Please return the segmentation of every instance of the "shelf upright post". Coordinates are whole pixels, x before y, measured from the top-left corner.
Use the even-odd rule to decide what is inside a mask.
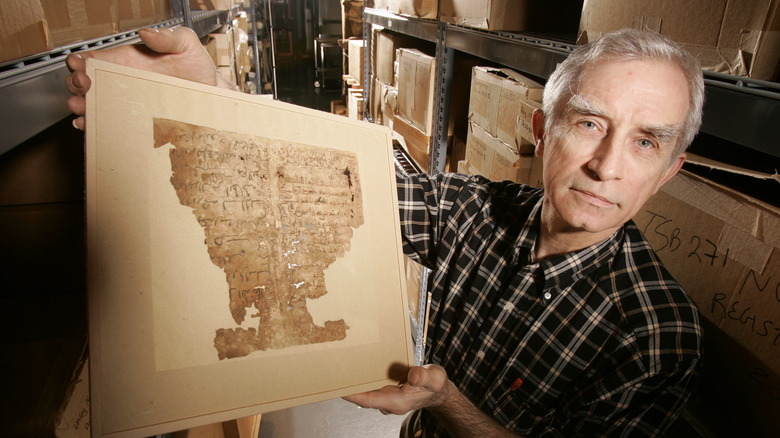
[[[274,29],[272,13],[272,0],[265,0],[267,7],[267,15],[269,38],[270,50],[271,76],[273,99],[278,100],[277,86],[276,65],[275,40],[274,35]]]
[[[436,70],[434,83],[436,88],[434,91],[433,134],[430,147],[431,153],[429,168],[429,174],[443,173],[445,169],[448,143],[449,112],[453,77],[454,49],[447,47],[446,40],[447,24],[439,21],[438,36],[436,48]]]
[[[193,30],[193,22],[191,8],[188,0],[181,0],[180,3],[182,8],[182,12],[185,26]]]
[[[255,73],[254,77],[257,93],[262,94],[261,72],[259,43],[261,43],[257,28],[257,13],[256,9],[257,5],[257,0],[250,0],[250,18],[252,22],[251,30],[252,28],[253,48],[253,65]]]
[[[372,100],[371,95],[371,65],[372,29],[373,27],[371,23],[364,19],[362,23],[362,28],[364,45],[362,61],[361,63],[363,72],[362,76],[365,83],[361,85],[363,89],[363,120],[373,122],[370,112],[370,105]]]

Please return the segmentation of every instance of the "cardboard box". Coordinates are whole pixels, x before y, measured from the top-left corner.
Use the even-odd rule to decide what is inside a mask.
[[[227,10],[231,9],[234,5],[234,0],[189,0],[191,10]]]
[[[397,115],[397,110],[398,92],[397,88],[383,84],[382,90],[382,94],[380,97],[380,111],[382,115],[381,119],[381,123],[392,128],[393,122]]]
[[[23,0],[5,0],[0,3],[0,62],[21,58],[49,50],[53,48],[46,21],[46,17],[42,5],[38,2]]]
[[[157,21],[157,14],[158,0],[115,0],[117,4],[117,27],[119,31],[126,31],[143,27],[153,24]],[[95,2],[100,0],[91,0]]]
[[[347,48],[348,58],[348,75],[354,80],[356,84],[361,85],[365,83],[363,64],[363,60],[365,44],[365,40],[361,39],[349,39]]]
[[[530,117],[537,106],[532,103],[524,105],[519,102],[528,100],[535,101],[541,101],[543,88],[541,84],[510,69],[477,66],[472,69],[472,79],[469,100],[469,120],[479,125],[491,135],[512,146],[520,154],[528,154],[533,153],[533,141],[532,134],[530,141],[523,134],[527,134],[525,128],[530,126]],[[523,129],[517,127],[522,123]]]
[[[778,76],[780,55],[780,0],[733,0],[729,1],[691,0],[678,1],[666,0],[585,0],[580,21],[579,42],[584,43],[608,32],[626,27],[654,30],[670,37],[687,49],[699,59],[705,69],[764,80],[772,80]]]
[[[55,0],[41,0],[48,24],[53,46],[56,47],[112,34],[118,30],[118,20],[117,9],[120,4],[124,6],[126,2],[117,0],[107,2],[99,0],[72,0],[67,2]]]
[[[441,21],[488,30],[559,32],[572,34],[576,32],[582,3],[578,1],[554,2],[544,2],[528,0],[442,0],[441,11]]]
[[[330,113],[343,116],[347,116],[347,112],[346,105],[342,100],[333,100],[331,101],[330,102]]]
[[[349,88],[347,91],[347,113],[348,117],[357,120],[363,120],[363,89],[359,88]]]
[[[438,0],[374,0],[372,8],[390,11],[396,14],[405,15],[418,18],[435,19],[438,17]]]
[[[459,160],[457,163],[457,173],[463,174],[466,175],[473,175],[475,174],[471,171],[471,167],[467,160]]]
[[[218,67],[229,67],[233,68],[235,60],[234,41],[234,35],[227,26],[223,26],[219,32],[209,34],[209,38],[206,44],[206,48],[215,64]]]
[[[417,128],[427,136],[432,135],[432,122],[434,102],[434,86],[436,66],[434,57],[428,55],[416,49],[400,48],[396,56],[398,60],[398,115]]]
[[[374,123],[380,124],[384,124],[383,121],[382,104],[383,98],[386,93],[389,86],[383,83],[376,78],[374,78],[372,82],[371,94],[370,95],[371,99],[369,109],[370,115]]]
[[[780,209],[753,200],[735,191],[708,181],[684,170],[663,187],[634,219],[667,268],[698,305],[705,324],[705,356],[699,393],[688,406],[695,419],[713,432],[712,436],[780,436],[780,425],[776,418],[780,403]]]
[[[342,19],[342,38],[347,39],[354,37],[362,38],[363,26],[363,21],[362,21],[364,6],[364,1],[348,0],[343,0],[341,13]]]
[[[372,61],[373,69],[379,80],[388,85],[396,85],[396,67],[397,63],[396,54],[397,49],[402,48],[412,48],[422,50],[429,42],[424,41],[401,34],[394,33],[381,29],[375,29],[372,38],[373,45],[372,50]]]
[[[543,188],[543,159],[540,157],[534,155],[531,163],[531,167],[528,184],[534,187]]]
[[[508,180],[524,184],[528,183],[533,155],[518,155],[512,146],[506,144],[499,139],[492,136],[477,123],[469,122],[469,134],[467,140],[465,158],[469,163],[476,173],[495,181]]]
[[[56,421],[54,433],[57,438],[90,438],[89,372],[89,362],[87,358],[82,362],[80,362],[75,374],[63,409]]]
[[[404,119],[396,116],[393,120],[392,126],[394,137],[409,154],[412,158],[423,171],[428,172],[430,165],[430,147],[431,137],[426,135],[417,128]]]

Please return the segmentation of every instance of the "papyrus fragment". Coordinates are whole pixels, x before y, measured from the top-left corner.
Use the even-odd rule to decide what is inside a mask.
[[[255,351],[345,339],[348,327],[344,320],[326,321],[322,327],[314,324],[305,301],[326,295],[324,270],[348,251],[353,229],[363,224],[362,202],[357,157],[352,153],[217,130],[176,121],[156,118],[154,122],[154,147],[173,144],[170,154],[172,171],[171,182],[182,205],[191,207],[195,218],[205,231],[205,242],[211,261],[225,272],[228,290],[213,293],[229,293],[231,314],[238,325],[244,322],[248,308],[254,308],[250,316],[257,319],[257,327],[219,328],[214,343],[220,359],[243,356]]]

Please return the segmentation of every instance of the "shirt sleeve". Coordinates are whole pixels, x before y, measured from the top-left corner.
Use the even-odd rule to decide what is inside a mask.
[[[437,245],[449,216],[453,213],[453,208],[464,195],[464,191],[469,185],[469,177],[457,174],[438,174],[434,176],[419,174],[407,176],[396,174],[403,248],[405,254],[426,267],[433,268]]]

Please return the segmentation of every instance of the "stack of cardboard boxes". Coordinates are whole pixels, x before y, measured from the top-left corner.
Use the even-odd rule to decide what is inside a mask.
[[[251,52],[248,42],[248,24],[246,12],[241,12],[232,18],[229,25],[225,25],[216,31],[210,34],[204,44],[221,75],[239,90],[248,93],[258,91],[253,88],[254,83],[247,80],[249,74],[252,69]]]
[[[525,0],[374,0],[371,7],[401,15],[424,19],[438,19],[445,22],[487,30],[548,32],[557,32],[567,29],[576,29],[582,2],[578,1],[558,2],[536,2]],[[439,15],[439,4],[441,4],[441,15]]]
[[[66,2],[54,0],[3,0],[0,4],[0,62],[10,61],[49,51],[59,47],[134,29],[173,18],[174,13],[168,0],[112,0],[108,1],[88,0],[70,0]]]
[[[538,169],[540,161],[534,159],[534,141],[531,127],[534,110],[540,108],[543,90],[542,84],[509,69],[484,67],[473,67],[469,105],[469,127],[466,147],[465,160],[459,163],[459,171],[468,174],[478,174],[493,180],[509,180],[526,184],[538,185],[538,180],[531,181],[531,169],[536,160]]]
[[[346,105],[347,109],[346,113],[348,117],[358,120],[363,120],[363,86],[365,82],[363,64],[365,41],[361,39],[353,38],[345,40],[348,63],[347,73],[344,78],[347,85]]]

